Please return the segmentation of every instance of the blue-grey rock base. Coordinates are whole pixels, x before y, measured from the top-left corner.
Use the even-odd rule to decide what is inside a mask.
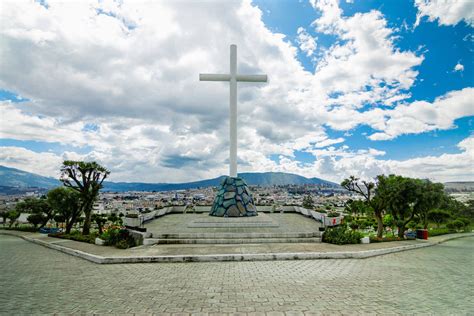
[[[252,195],[245,181],[239,177],[225,177],[221,182],[209,215],[221,217],[233,217],[254,216],[258,215],[256,207],[255,207]]]

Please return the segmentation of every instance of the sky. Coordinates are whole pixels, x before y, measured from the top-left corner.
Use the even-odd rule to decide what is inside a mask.
[[[238,172],[286,172],[338,182],[351,175],[366,179],[382,174],[396,174],[439,181],[474,181],[474,124],[473,51],[474,1],[405,0],[401,1],[355,0],[153,1],[39,1],[7,0],[0,3],[0,164],[47,176],[58,177],[62,160],[96,161],[111,170],[110,180],[133,182],[186,182],[228,174],[229,87],[225,82],[199,82],[199,73],[229,73],[229,45],[238,45],[238,72],[242,74],[268,74],[269,83],[238,83]]]

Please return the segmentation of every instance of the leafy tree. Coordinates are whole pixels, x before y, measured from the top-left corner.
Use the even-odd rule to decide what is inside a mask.
[[[9,220],[9,227],[12,227],[13,225],[17,220],[20,216],[21,213],[15,210],[11,210],[7,212],[7,217]]]
[[[39,224],[41,224],[42,223],[44,219],[42,215],[37,213],[33,213],[35,214],[32,214],[27,217],[27,221],[33,225],[35,229]]]
[[[72,228],[76,222],[82,211],[81,206],[80,194],[76,191],[70,188],[62,187],[57,187],[57,188],[50,190],[47,195],[48,202],[61,218],[55,219],[55,221],[60,222],[64,222],[66,225],[66,233],[69,234]]]
[[[390,214],[385,214],[383,218],[383,223],[385,227],[390,227],[390,228],[392,231],[392,235],[394,235],[393,227],[395,226],[395,222],[393,216]]]
[[[44,227],[48,222],[48,221],[52,219],[55,214],[55,210],[50,206],[46,198],[42,197],[42,198],[31,197],[24,200],[24,201],[20,202],[16,205],[15,210],[20,213],[30,213],[36,216],[32,216],[31,219],[33,220],[32,224],[36,226],[40,224],[40,228]],[[35,221],[36,225],[33,223]]]
[[[405,178],[405,177],[393,175],[385,176],[378,176],[379,181],[377,191],[380,197],[386,201],[386,209],[394,217],[395,224],[398,228],[398,236],[403,238],[406,226],[414,217],[416,215],[415,208],[421,193],[420,191],[421,187],[418,179]]]
[[[429,211],[427,216],[429,220],[435,223],[436,223],[438,229],[440,226],[440,224],[447,222],[451,217],[451,213],[445,210],[435,209],[430,211]]]
[[[347,203],[346,204],[345,208],[346,212],[348,212],[352,214],[371,214],[372,209],[370,208],[364,200],[352,200]]]
[[[90,232],[91,216],[93,205],[99,194],[99,190],[103,187],[102,183],[110,173],[109,170],[95,162],[71,161],[64,161],[61,170],[61,180],[65,186],[76,190],[80,195],[81,206],[80,204],[81,213],[84,212],[85,218],[82,233],[87,236]]]
[[[341,186],[347,190],[351,192],[357,193],[363,197],[363,202],[365,205],[364,210],[368,213],[373,214],[377,222],[377,237],[382,238],[383,232],[383,222],[382,218],[384,209],[384,200],[379,198],[376,193],[377,184],[373,182],[364,181],[360,181],[360,179],[353,176],[351,176],[343,181],[342,180]]]
[[[65,223],[66,219],[64,215],[60,214],[56,214],[53,218],[56,223],[56,227],[58,227],[58,224],[61,223]]]
[[[312,195],[306,195],[303,199],[302,207],[303,207],[307,209],[313,209],[314,207],[314,202],[311,196]]]
[[[439,207],[442,202],[446,197],[444,190],[444,185],[440,183],[434,183],[428,180],[424,180],[415,182],[418,187],[417,194],[418,192],[417,201],[414,209],[423,226],[426,230],[428,225],[429,219],[429,213],[430,211]]]
[[[415,220],[426,228],[428,224],[428,215],[429,211],[439,206],[445,195],[443,185],[438,183],[433,183],[427,180],[415,179],[393,175],[387,176],[379,176],[378,191],[378,195],[386,201],[386,210],[392,215],[399,230],[399,237],[402,238],[407,224]]]
[[[107,219],[104,215],[100,214],[92,214],[92,221],[94,221],[97,225],[99,230],[99,234],[102,234],[104,225],[107,221]]]

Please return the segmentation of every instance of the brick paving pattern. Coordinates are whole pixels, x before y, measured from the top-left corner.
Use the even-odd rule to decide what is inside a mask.
[[[474,238],[470,237],[450,241],[437,246],[366,259],[246,262],[138,264],[99,265],[27,242],[13,236],[0,236],[0,314],[5,315],[53,313],[65,314],[78,313],[124,313],[178,315],[221,315],[226,313],[240,315],[308,315],[407,314],[472,315],[474,308]]]

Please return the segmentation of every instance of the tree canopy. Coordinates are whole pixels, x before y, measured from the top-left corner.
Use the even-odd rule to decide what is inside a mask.
[[[97,198],[104,181],[110,173],[109,170],[95,162],[73,161],[68,160],[63,162],[61,169],[61,175],[60,179],[66,187],[70,188],[78,192],[81,202],[80,206],[81,214],[83,211],[85,218],[83,228],[83,234],[88,235],[90,231],[91,218],[91,214],[94,202]]]

